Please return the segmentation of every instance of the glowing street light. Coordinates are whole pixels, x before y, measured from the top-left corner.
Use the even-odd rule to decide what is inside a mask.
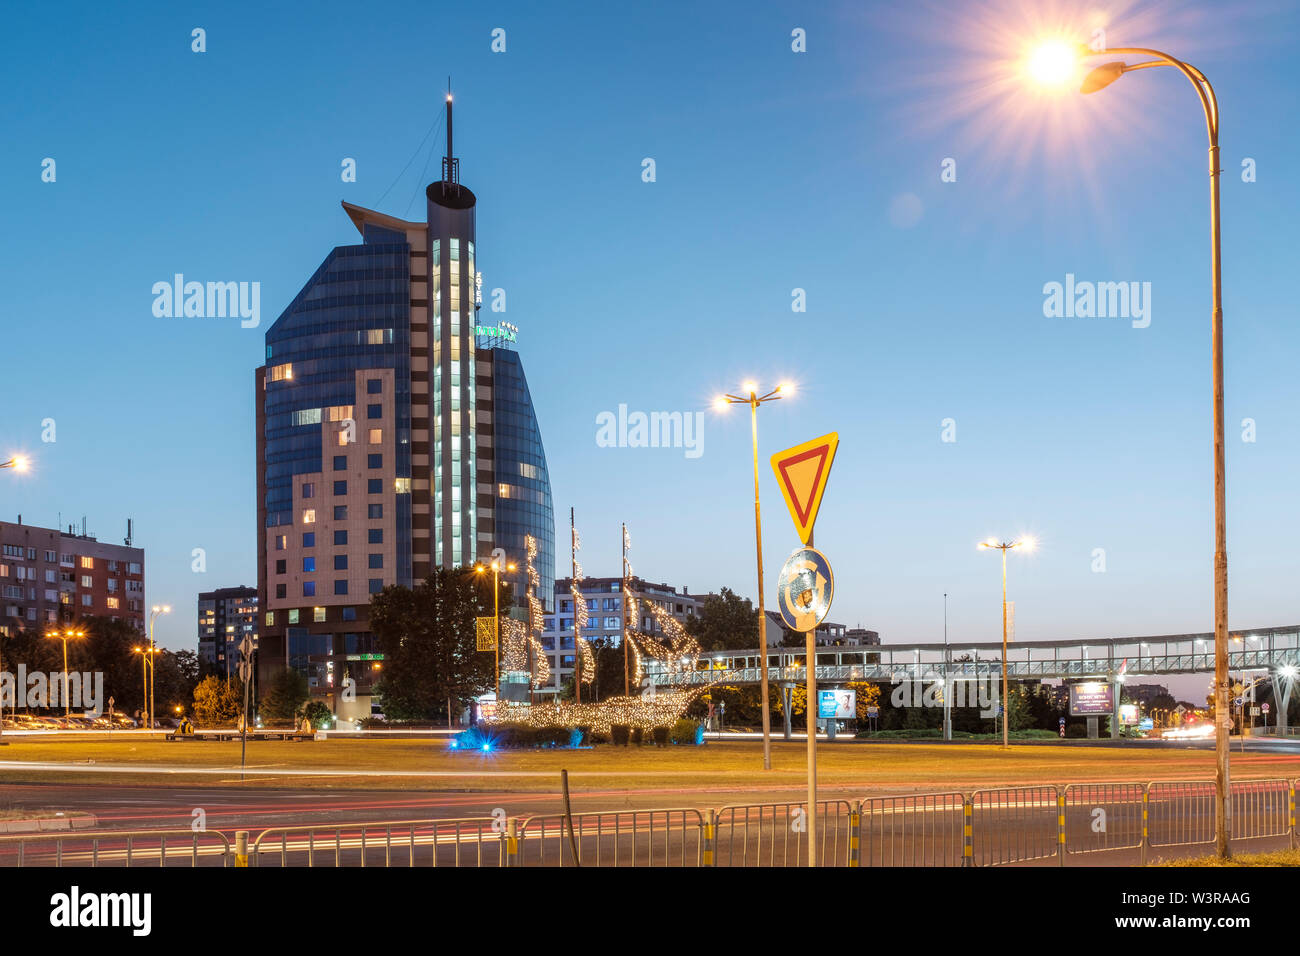
[[[79,629],[65,628],[61,631],[53,629],[45,634],[45,638],[61,640],[63,645],[63,655],[62,690],[65,707],[65,717],[70,716],[70,705],[68,691],[68,675],[67,644],[69,640],[85,638],[85,633]]]
[[[743,396],[727,394],[719,396],[715,401],[715,408],[721,411],[734,404],[747,404],[751,409],[751,423],[754,478],[754,496],[759,614],[758,619],[760,661],[761,705],[763,742],[763,766],[766,771],[771,769],[769,696],[765,601],[764,597],[758,457],[757,409],[763,403],[781,399],[794,389],[787,383],[779,384],[769,392],[759,396],[759,387],[751,380],[742,384]]]
[[[990,538],[978,544],[979,549],[1002,551],[1002,683],[1003,749],[1009,748],[1009,716],[1007,643],[1008,638],[1007,593],[1007,571],[1006,556],[1008,551],[1013,549],[1034,550],[1033,538],[1025,537],[1013,542],[1000,542],[995,538]]]
[[[1230,857],[1228,823],[1228,751],[1229,709],[1227,572],[1222,301],[1221,279],[1219,110],[1214,89],[1202,71],[1166,53],[1148,48],[1116,48],[1098,52],[1086,46],[1063,43],[1059,38],[1044,41],[1028,56],[1027,73],[1040,85],[1048,87],[1063,85],[1063,75],[1073,76],[1073,68],[1065,69],[1072,56],[1079,62],[1099,55],[1146,58],[1132,64],[1116,59],[1096,67],[1084,77],[1078,89],[1086,95],[1107,88],[1127,72],[1165,66],[1178,70],[1194,87],[1203,110],[1207,130],[1209,155],[1212,321],[1212,355],[1214,504],[1215,514],[1214,601],[1215,610],[1216,792],[1215,818],[1217,855],[1222,858]]]
[[[4,461],[0,462],[0,469],[11,468],[17,472],[24,472],[28,470],[29,464],[29,460],[26,456],[20,455],[16,455]]]
[[[154,633],[155,623],[158,617],[163,614],[169,614],[171,610],[170,606],[165,605],[161,606],[156,605],[152,607],[149,628],[149,651],[150,657],[149,661],[151,675],[154,674],[155,655],[160,652],[155,648]],[[148,702],[148,712],[146,720],[147,729],[153,729],[154,712],[154,689],[155,681],[151,680],[149,684]]]

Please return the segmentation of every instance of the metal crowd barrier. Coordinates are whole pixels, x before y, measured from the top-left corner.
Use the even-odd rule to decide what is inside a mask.
[[[704,809],[682,808],[579,813],[572,816],[572,830],[563,814],[276,827],[259,832],[237,831],[232,839],[219,831],[147,830],[0,835],[0,866],[252,866],[362,867],[673,866],[804,866],[809,858],[805,804],[792,802]],[[1068,861],[1096,853],[1128,852],[1145,863],[1152,852],[1214,843],[1214,784],[1206,781],[1160,781],[1148,783],[1098,783],[1012,787],[870,797],[860,801],[828,800],[817,803],[818,864],[825,866],[987,866]],[[1230,839],[1234,841],[1283,840],[1296,847],[1295,780],[1259,779],[1231,783]]]
[[[713,817],[715,829],[713,866],[805,866],[808,861],[806,803],[793,803],[727,806],[719,809]],[[819,865],[831,866],[857,865],[854,859],[858,810],[857,805],[841,800],[818,801],[816,828]]]
[[[1057,787],[1039,786],[982,789],[971,793],[973,866],[1003,865],[1054,857],[1059,854],[1060,833]]]
[[[195,868],[203,857],[218,861],[222,867],[229,865],[232,858],[230,840],[219,831],[198,831],[175,829],[32,834],[0,836],[0,866],[37,867],[127,867],[188,865]]]
[[[1063,846],[1065,856],[1118,850],[1144,850],[1144,816],[1146,787],[1139,783],[1091,783],[1066,785],[1062,793],[1062,805],[1064,836]]]
[[[964,866],[965,796],[960,792],[866,798],[861,805],[861,866]]]
[[[249,860],[253,866],[349,866],[410,867],[421,866],[486,867],[507,865],[507,843],[506,820],[490,817],[475,818],[295,826],[273,828],[260,832],[252,844]]]
[[[573,866],[575,850],[579,866],[702,866],[705,842],[703,811],[693,808],[576,813],[572,815],[572,835],[563,814],[529,816],[518,828],[519,844],[517,865]]]

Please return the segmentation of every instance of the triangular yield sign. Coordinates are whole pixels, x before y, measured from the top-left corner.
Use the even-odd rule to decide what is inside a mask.
[[[773,455],[771,464],[802,543],[807,544],[811,536],[820,504],[838,444],[838,433],[831,433]]]

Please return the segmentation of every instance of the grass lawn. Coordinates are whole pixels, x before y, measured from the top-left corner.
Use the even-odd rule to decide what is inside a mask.
[[[452,752],[442,740],[333,738],[323,741],[249,741],[247,786],[405,789],[425,791],[555,791],[560,769],[567,769],[575,785],[587,789],[742,787],[761,784],[768,789],[803,785],[807,753],[802,742],[773,741],[773,772],[761,771],[761,744],[756,741],[712,741],[702,747],[601,747],[585,750],[548,750],[484,753]],[[1213,778],[1213,752],[1112,747],[1031,745],[1002,750],[995,744],[872,744],[819,745],[819,780],[825,788],[950,790],[1021,784]],[[0,782],[120,783],[213,786],[238,785],[240,742],[173,742],[81,737],[69,739],[15,738],[0,754]],[[1232,756],[1233,779],[1300,776],[1300,757],[1261,753]],[[18,765],[56,763],[59,769]]]
[[[1293,867],[1300,866],[1300,850],[1282,850],[1270,852],[1251,854],[1239,854],[1226,861],[1213,856],[1180,859],[1162,862],[1154,865],[1165,867]]]

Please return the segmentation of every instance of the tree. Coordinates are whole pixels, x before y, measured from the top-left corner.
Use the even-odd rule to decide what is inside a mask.
[[[398,720],[429,720],[445,714],[449,700],[463,704],[493,685],[493,654],[477,651],[476,618],[491,608],[490,586],[484,587],[472,570],[437,568],[426,581],[413,588],[389,586],[371,600],[370,625],[384,658],[384,672],[378,690],[383,695],[385,716]]]
[[[308,701],[302,709],[303,716],[310,721],[312,727],[319,729],[327,729],[333,715],[328,706],[322,701]]]
[[[703,651],[718,651],[757,648],[757,611],[749,599],[743,599],[730,589],[723,586],[719,594],[709,594],[700,602],[698,614],[688,619],[685,626],[688,633],[697,639]]]
[[[195,688],[193,694],[193,714],[196,725],[208,727],[218,727],[231,725],[237,721],[242,709],[242,687],[236,677],[229,682],[215,676],[209,676],[201,681]]]
[[[258,712],[264,719],[278,721],[293,721],[302,705],[310,696],[307,678],[294,668],[285,668],[278,673],[272,681],[270,688],[261,697]],[[203,683],[221,679],[209,677]],[[242,708],[242,695],[239,703]]]
[[[198,685],[197,674],[197,655],[191,651],[164,651],[156,657],[152,678],[156,681],[154,692],[154,703],[159,714],[165,715],[171,713],[177,705],[183,706],[194,697]]]

